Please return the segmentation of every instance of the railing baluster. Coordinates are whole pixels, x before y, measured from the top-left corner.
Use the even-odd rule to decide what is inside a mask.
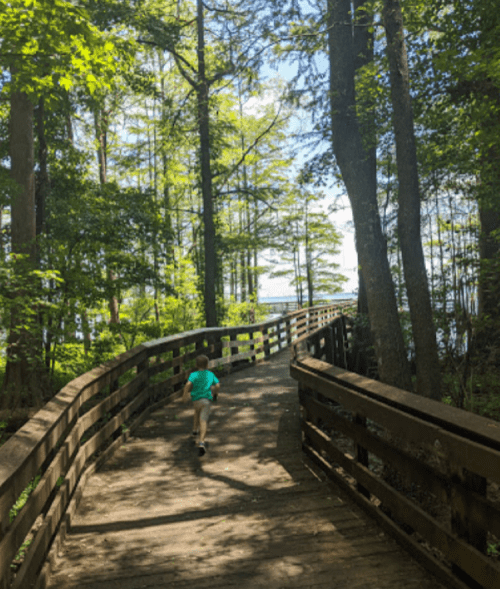
[[[466,469],[456,465],[452,465],[452,472],[451,477],[452,481],[451,500],[451,523],[452,529],[457,535],[482,553],[486,555],[487,541],[487,535],[483,525],[475,520],[474,504],[470,504],[468,496],[464,491],[468,490],[477,493],[482,497],[486,497],[487,483],[486,479],[469,471]],[[454,573],[458,578],[472,587],[479,587],[470,576],[461,569],[459,565],[453,563],[452,568]]]
[[[239,347],[237,346],[231,346],[230,348],[230,352],[231,356],[233,356],[237,355],[239,351]],[[230,341],[233,337],[233,335],[230,335]],[[237,340],[237,334],[236,334],[234,336]],[[233,362],[231,362],[231,366],[233,366]],[[236,364],[236,360],[234,364],[235,366]]]
[[[361,445],[357,442],[355,442],[355,453],[357,462],[361,464],[366,467],[369,465],[368,450]],[[366,429],[367,423],[367,419],[362,415],[358,413],[353,413],[353,423],[358,425]],[[370,498],[370,494],[369,490],[359,483],[357,483],[356,486],[358,492],[365,497]]]
[[[267,326],[262,329],[262,332],[265,339],[264,340],[264,354],[266,359],[270,356],[270,352],[269,331],[267,327]]]
[[[179,347],[175,347],[172,351],[172,358],[174,359],[179,357],[180,355],[180,349]],[[177,365],[173,367],[173,375],[175,376],[179,375],[181,371],[181,365]],[[174,383],[173,387],[174,393],[182,388],[182,383]]]

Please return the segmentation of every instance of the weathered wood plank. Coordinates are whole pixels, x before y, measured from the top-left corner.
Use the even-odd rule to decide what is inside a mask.
[[[311,358],[301,360],[300,364],[310,371],[318,373],[344,386],[400,409],[410,414],[445,428],[450,431],[500,451],[500,423],[466,411],[417,395],[396,388]]]
[[[445,558],[457,565],[486,589],[497,589],[500,585],[500,567],[477,550],[450,533],[440,524],[417,505],[399,493],[384,481],[375,476],[369,469],[353,460],[335,447],[326,434],[311,424],[303,421],[302,426],[307,436],[312,442],[312,446],[325,451],[333,462],[337,462],[343,469],[383,502],[399,520],[409,524],[434,546],[443,552]]]
[[[370,417],[374,421],[386,428],[395,435],[414,443],[426,443],[433,445],[438,441],[447,460],[462,465],[469,470],[494,481],[500,482],[500,452],[464,438],[413,415],[408,414],[403,411],[324,378],[304,368],[292,365],[290,370],[293,377],[303,382],[326,397],[338,402],[348,409]]]
[[[146,583],[150,589],[163,589],[168,586],[218,588],[291,587],[338,587],[342,589],[365,588],[376,579],[379,589],[438,589],[439,585],[427,575],[391,541],[387,541],[363,514],[353,508],[309,466],[305,468],[300,454],[299,419],[294,383],[287,377],[289,354],[283,352],[278,369],[273,361],[263,362],[250,372],[233,373],[224,380],[220,400],[210,417],[207,455],[200,461],[190,438],[192,411],[189,406],[175,402],[149,417],[137,433],[88,483],[48,585],[52,589],[138,589]],[[110,498],[104,504],[100,499],[105,488]],[[44,589],[41,577],[38,589]]]
[[[86,461],[142,402],[156,393],[180,386],[187,376],[186,363],[204,350],[213,357],[211,367],[255,357],[262,350],[268,355],[279,349],[282,340],[279,331],[284,319],[278,318],[261,324],[231,328],[217,328],[196,330],[142,344],[69,383],[53,400],[0,449],[0,534],[9,533],[14,545],[20,541],[25,529],[36,515],[42,501],[54,483],[54,478],[66,468],[68,449],[77,447],[83,428],[87,429],[118,403],[138,393],[142,385],[147,385],[149,377],[166,369],[173,368],[175,375],[162,383],[152,386],[131,401],[121,412],[110,421],[81,448],[66,478],[65,486],[50,507],[51,520],[37,536],[33,545],[35,549],[26,561],[35,562],[51,542],[52,532],[57,527],[66,507],[65,493],[73,493],[68,477],[79,477]],[[53,453],[56,455],[22,514],[9,531],[8,520],[9,510],[19,495]],[[294,330],[298,330],[297,322],[302,321],[304,330],[324,321],[331,307],[327,305],[320,311],[301,310],[293,314],[290,321],[285,320],[286,325],[294,324]],[[110,395],[81,418],[73,431],[68,433],[68,427],[75,419],[82,405],[106,387],[110,387]],[[220,358],[222,348],[221,337],[229,337],[232,342],[241,342],[238,346],[248,345],[255,349],[226,358]],[[177,357],[147,369],[150,356],[158,356],[170,351]],[[131,383],[117,390],[119,377],[136,368],[139,374]],[[181,353],[182,347],[196,345],[196,351]],[[237,339],[247,332],[254,343]],[[253,332],[264,332],[262,338],[253,338]],[[55,450],[61,443],[65,449],[62,453]],[[292,335],[289,330],[285,337],[292,339]],[[264,344],[256,349],[257,342]],[[68,437],[66,441],[62,439],[63,435]],[[23,579],[24,571],[18,578]],[[12,554],[12,545],[8,552]]]

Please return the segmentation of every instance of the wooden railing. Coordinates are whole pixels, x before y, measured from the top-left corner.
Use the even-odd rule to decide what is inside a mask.
[[[0,448],[0,589],[42,589],[50,570],[50,561],[63,539],[87,479],[149,414],[152,409],[178,396],[197,355],[203,353],[209,356],[211,369],[222,372],[247,366],[280,350],[310,331],[327,324],[338,311],[339,304],[302,310],[261,324],[228,328],[201,329],[142,344],[72,381]],[[12,519],[12,507],[30,483],[35,487],[21,511]],[[25,553],[21,566],[15,570],[13,564],[22,546]]]
[[[500,589],[500,568],[498,560],[487,554],[489,547],[500,545],[500,423],[374,381],[345,370],[349,357],[341,347],[340,333],[346,336],[344,316],[332,324],[300,338],[293,345],[292,376],[298,381],[302,417],[303,451],[362,507],[448,587],[464,589],[466,587]]]

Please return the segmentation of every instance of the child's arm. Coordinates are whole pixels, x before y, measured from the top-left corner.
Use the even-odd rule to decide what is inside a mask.
[[[183,395],[182,400],[184,403],[188,402],[190,399],[190,391],[192,390],[193,386],[192,382],[188,381],[185,386],[183,391]]]
[[[218,395],[220,388],[220,383],[216,383],[218,384],[215,384],[210,387],[212,394],[213,399],[214,401],[217,400]]]

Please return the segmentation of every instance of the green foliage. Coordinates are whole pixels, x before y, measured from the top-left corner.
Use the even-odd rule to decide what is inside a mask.
[[[3,443],[4,443],[5,431],[7,427],[8,423],[7,421],[3,420],[1,421],[0,422],[0,448]]]
[[[49,96],[54,89],[69,90],[75,84],[84,86],[92,93],[99,88],[110,85],[112,77],[116,71],[116,60],[119,44],[123,45],[123,41],[103,33],[90,22],[88,13],[82,8],[67,0],[0,0],[0,54],[3,67],[14,67],[16,72],[14,83],[17,90],[21,90],[34,99],[42,94]],[[5,84],[2,90],[9,91],[11,85]]]
[[[22,509],[26,503],[29,497],[36,487],[41,477],[37,475],[28,485],[21,494],[11,509],[9,513],[9,522],[11,523]]]
[[[276,248],[286,265],[276,264],[279,269],[271,273],[271,277],[291,276],[290,284],[295,287],[299,304],[304,305],[303,292],[307,291],[309,300],[314,300],[314,295],[331,294],[341,291],[341,285],[348,279],[337,272],[338,265],[333,258],[340,252],[341,236],[327,215],[332,213],[332,209],[322,210],[324,198],[322,194],[311,193],[306,187],[302,186],[297,190],[291,190],[282,205],[280,224],[280,238]]]
[[[254,300],[239,302],[232,299],[225,305],[224,314],[221,325],[229,327],[259,323],[263,322],[269,318],[269,310],[268,305],[258,303]]]
[[[496,371],[491,370],[485,371],[474,371],[463,383],[463,377],[456,371],[453,373],[449,372],[443,373],[443,385],[448,404],[464,409],[496,421],[500,421],[500,377]]]

